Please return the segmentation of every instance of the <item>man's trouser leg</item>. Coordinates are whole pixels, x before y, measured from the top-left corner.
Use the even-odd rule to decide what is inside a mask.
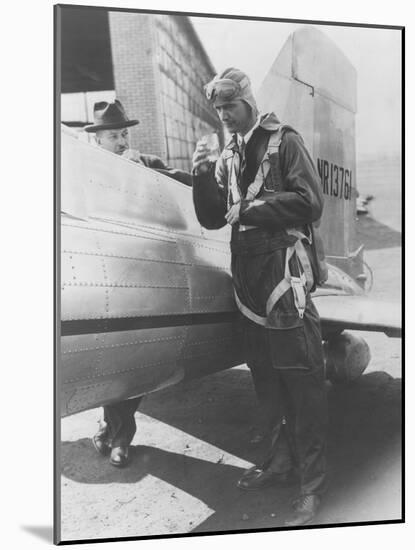
[[[273,423],[268,440],[268,450],[261,466],[264,470],[268,470],[279,474],[288,472],[297,466],[295,449],[293,440],[288,429],[287,422],[288,413],[286,401],[285,390],[280,372],[274,371],[275,378],[273,388],[275,392],[274,397]]]
[[[107,428],[108,439],[112,447],[129,446],[133,438],[136,431],[135,413],[143,397],[138,397],[104,406],[104,422]]]
[[[281,450],[289,449],[294,462],[298,468],[302,494],[316,494],[320,495],[324,492],[326,484],[326,448],[327,426],[327,399],[323,376],[315,373],[303,373],[288,370],[288,372],[280,372],[282,402],[285,410],[283,424],[276,423],[273,433],[274,439],[270,454],[271,458],[269,468],[272,470],[280,468],[281,458]]]
[[[269,361],[264,357],[259,357],[249,361],[248,366],[250,369],[257,399],[258,405],[258,429],[265,434],[270,432],[275,423],[277,414],[276,391],[277,380],[275,371],[272,368]]]
[[[247,363],[250,370],[257,400],[258,405],[257,426],[260,432],[264,434],[268,434],[276,422],[276,415],[278,414],[276,397],[278,378],[274,368],[273,370],[266,337],[264,329],[255,325],[256,324],[246,321],[245,340]]]
[[[270,452],[268,456],[269,468],[278,472],[285,463],[289,454],[299,470],[302,494],[320,494],[325,490],[326,480],[326,446],[328,419],[327,397],[324,376],[324,365],[319,318],[313,303],[309,299],[304,319],[304,326],[292,330],[280,330],[269,332],[271,349],[270,353],[278,379],[276,399],[279,404],[276,420],[272,433],[272,442]],[[284,366],[285,361],[289,361],[291,354],[300,364],[296,366]],[[299,352],[302,346],[305,346],[303,351]]]

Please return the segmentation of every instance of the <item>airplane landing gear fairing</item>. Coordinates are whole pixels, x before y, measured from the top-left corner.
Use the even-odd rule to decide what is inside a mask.
[[[348,383],[352,382],[362,375],[370,361],[370,350],[366,341],[360,336],[345,331],[341,333],[329,337],[324,345],[326,360],[326,377],[331,383],[336,384]]]

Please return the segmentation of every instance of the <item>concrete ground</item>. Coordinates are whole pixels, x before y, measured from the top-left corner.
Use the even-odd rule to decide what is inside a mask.
[[[243,470],[261,458],[262,448],[249,443],[251,433],[246,427],[251,425],[256,411],[255,399],[249,372],[244,365],[203,379],[181,384],[146,397],[136,417],[138,428],[133,444],[133,458],[130,467],[118,470],[95,452],[90,438],[95,433],[100,410],[92,410],[62,420],[61,466],[62,470],[62,539],[68,540],[198,532],[276,528],[283,525],[295,487],[247,493],[238,490],[235,485]],[[329,490],[314,523],[318,525],[401,519],[401,339],[388,339],[384,334],[363,333],[371,348],[372,360],[364,375],[352,385],[329,388],[330,416],[329,449]],[[365,257],[375,274],[372,296],[400,302],[400,246],[396,244],[396,230],[370,247]],[[361,225],[366,232],[371,222],[366,220]]]

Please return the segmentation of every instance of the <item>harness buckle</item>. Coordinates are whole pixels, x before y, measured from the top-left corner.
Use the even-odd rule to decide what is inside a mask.
[[[304,314],[306,305],[306,296],[304,288],[302,279],[299,277],[295,277],[291,276],[290,281],[293,292],[295,305],[298,311],[300,319],[303,319]]]

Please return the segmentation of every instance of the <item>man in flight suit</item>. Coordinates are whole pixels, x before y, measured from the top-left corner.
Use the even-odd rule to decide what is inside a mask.
[[[205,86],[206,95],[232,137],[215,164],[208,161],[209,152],[204,144],[199,143],[193,156],[193,194],[195,210],[201,225],[208,229],[218,229],[227,223],[232,226],[231,250],[232,254],[232,272],[236,303],[242,314],[245,329],[246,355],[259,401],[267,415],[270,428],[268,450],[262,464],[245,472],[237,484],[241,489],[252,490],[287,482],[297,472],[300,482],[300,497],[293,502],[294,514],[286,522],[287,526],[301,525],[313,520],[326,485],[326,445],[327,407],[324,381],[322,341],[319,316],[309,294],[321,277],[316,255],[311,244],[313,235],[312,224],[322,216],[323,200],[316,169],[300,135],[291,127],[281,124],[274,113],[261,115],[258,110],[248,77],[239,69],[229,68]]]
[[[186,172],[170,168],[159,157],[138,152],[129,148],[129,127],[139,124],[139,120],[129,120],[123,107],[119,101],[115,100],[114,102],[99,102],[94,105],[94,124],[84,128],[88,132],[95,132],[95,139],[98,146],[111,152],[150,168],[154,169],[187,185],[191,185],[191,175]],[[129,463],[129,447],[136,431],[135,413],[143,397],[138,397],[104,406],[103,415],[98,432],[94,435],[92,440],[95,448],[100,454],[110,455],[110,462],[113,466],[122,467]]]

